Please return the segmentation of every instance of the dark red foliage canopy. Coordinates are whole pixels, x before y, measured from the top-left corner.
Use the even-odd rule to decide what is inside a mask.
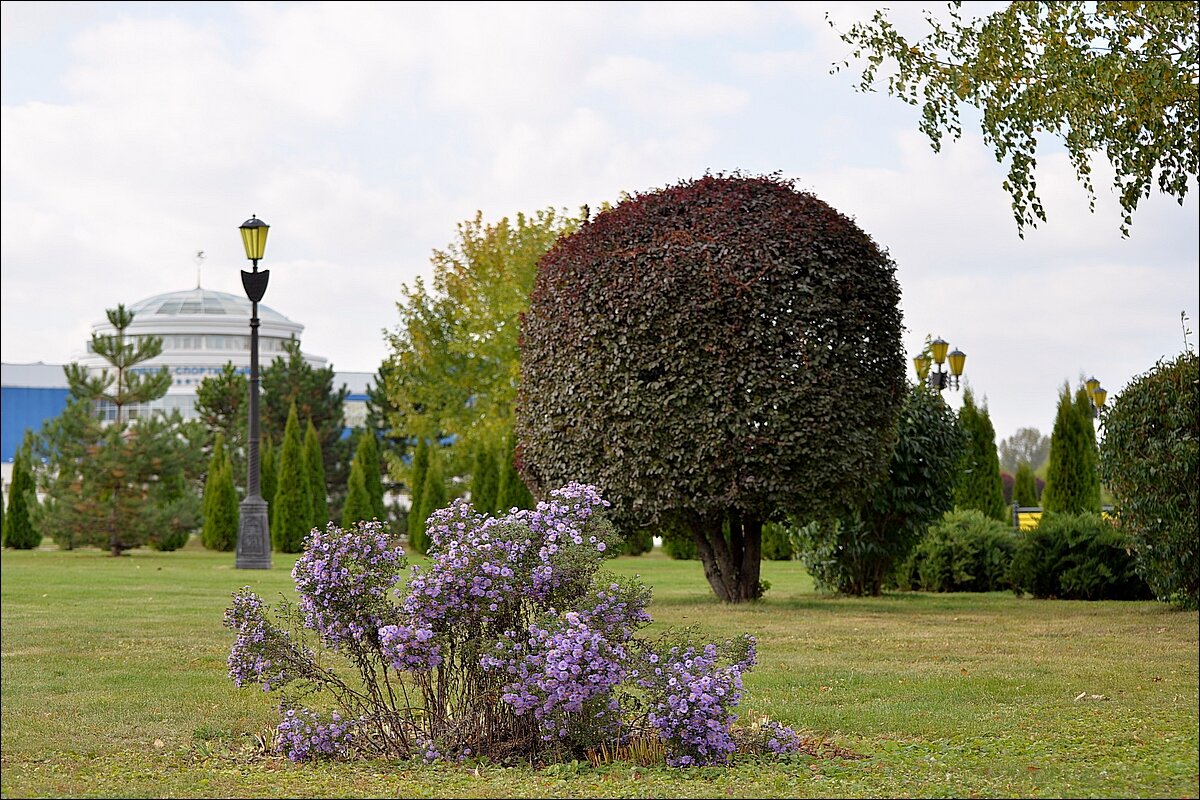
[[[791,512],[803,515],[854,502],[886,473],[905,387],[898,288],[891,259],[851,220],[779,177],[709,176],[629,198],[561,240],[541,259],[528,313],[522,318],[521,375],[517,421],[520,473],[537,495],[574,479],[598,485],[624,524],[644,525],[729,519],[729,514],[766,520]]]

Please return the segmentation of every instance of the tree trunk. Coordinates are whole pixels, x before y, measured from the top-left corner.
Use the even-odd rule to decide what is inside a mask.
[[[761,595],[760,578],[762,521],[752,517],[743,517],[739,512],[731,510],[726,515],[709,515],[691,520],[692,536],[707,579],[716,596],[724,603],[737,603],[758,599]]]

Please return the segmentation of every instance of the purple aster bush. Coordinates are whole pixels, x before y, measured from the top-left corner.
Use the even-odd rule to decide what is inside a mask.
[[[649,621],[650,590],[637,579],[613,577],[602,570],[604,562],[621,551],[621,537],[604,515],[607,504],[594,487],[573,483],[554,491],[534,509],[487,517],[461,498],[429,516],[430,565],[412,568],[403,587],[404,554],[373,521],[312,531],[292,573],[300,602],[281,605],[282,628],[271,621],[268,607],[247,588],[237,592],[224,622],[237,635],[229,659],[229,675],[239,687],[253,683],[284,692],[275,750],[295,761],[366,754],[434,760],[485,756],[493,760],[579,758],[591,750],[654,734],[663,740],[670,765],[723,764],[738,747],[731,728],[743,689],[740,675],[754,664],[754,639],[749,636],[720,645],[695,643],[687,636],[647,643],[635,636]],[[779,725],[746,742],[758,752],[794,752],[799,737]],[[297,700],[331,694],[333,711],[316,711]]]

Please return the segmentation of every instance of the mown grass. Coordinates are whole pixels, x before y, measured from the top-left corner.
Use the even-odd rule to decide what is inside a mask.
[[[1006,594],[893,594],[871,599],[822,598],[797,562],[764,562],[763,572],[773,586],[762,603],[730,608],[715,602],[696,562],[673,562],[660,554],[612,561],[613,571],[640,575],[654,590],[652,634],[661,628],[693,625],[708,639],[749,632],[759,639],[759,665],[747,675],[742,717],[764,714],[861,756],[855,759],[803,756],[780,762],[740,758],[729,768],[672,769],[617,763],[596,768],[586,762],[539,768],[475,764],[426,766],[382,761],[298,765],[254,754],[254,739],[274,721],[274,697],[253,689],[237,690],[225,675],[230,638],[220,623],[232,591],[247,584],[269,600],[291,592],[291,558],[276,554],[270,571],[235,570],[233,555],[208,553],[193,545],[176,553],[141,551],[117,560],[95,550],[4,552],[0,564],[2,691],[0,795],[16,797],[1197,797],[1200,778],[1198,718],[1198,617],[1153,603],[1035,601]]]

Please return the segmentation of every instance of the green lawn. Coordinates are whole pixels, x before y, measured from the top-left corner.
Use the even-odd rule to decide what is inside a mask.
[[[275,698],[256,689],[237,690],[225,675],[231,637],[220,623],[232,591],[247,584],[269,600],[291,591],[291,558],[276,554],[270,571],[235,570],[233,554],[209,554],[192,544],[175,554],[140,550],[117,560],[97,551],[4,551],[0,565],[2,617],[2,727],[0,793],[4,797],[56,796],[159,797],[805,797],[1197,797],[1200,778],[1198,719],[1198,617],[1156,603],[1039,601],[1005,594],[895,594],[869,600],[819,597],[798,562],[764,562],[763,576],[772,586],[762,603],[730,609],[715,602],[696,562],[673,562],[660,554],[615,560],[614,571],[639,575],[654,588],[653,627],[693,625],[714,640],[747,631],[759,638],[759,665],[747,676],[742,715],[766,715],[862,756],[858,759],[803,756],[784,762],[739,760],[730,768],[671,769],[567,764],[538,770],[473,764],[428,766],[379,761],[309,765],[253,756],[254,737],[272,725]]]

